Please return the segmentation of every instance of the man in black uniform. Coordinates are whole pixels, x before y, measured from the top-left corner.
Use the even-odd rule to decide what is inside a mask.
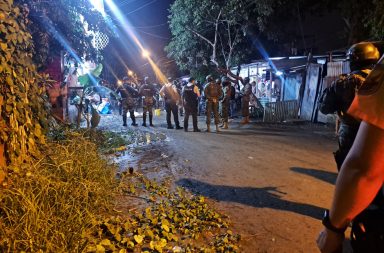
[[[148,83],[148,77],[144,77],[144,84],[140,87],[139,96],[144,97],[143,104],[143,121],[142,126],[148,126],[146,125],[146,121],[147,111],[149,115],[149,123],[153,128],[153,113],[154,97],[156,93],[155,87],[152,85]]]
[[[356,91],[358,90],[373,67],[380,57],[378,49],[371,43],[367,42],[362,42],[352,46],[348,51],[347,54],[350,64],[351,73],[345,75],[341,75],[339,79],[332,83],[332,85],[324,90],[319,101],[319,110],[324,114],[328,114],[337,113],[340,120],[340,125],[338,135],[339,149],[334,154],[338,170],[340,169],[354,141],[361,122],[347,113],[347,112],[355,96]]]
[[[184,119],[184,131],[188,132],[188,125],[189,115],[192,115],[193,125],[194,132],[201,132],[198,128],[197,120],[198,104],[198,98],[200,97],[200,93],[198,88],[195,84],[195,80],[192,76],[189,80],[188,84],[183,87],[182,96],[183,97],[185,114]]]
[[[129,85],[128,81],[128,77],[124,77],[123,82],[123,84],[118,87],[116,91],[116,93],[120,94],[122,100],[121,102],[122,106],[123,126],[127,126],[127,115],[128,111],[130,112],[130,116],[132,120],[132,126],[137,126],[135,117],[134,113],[134,109],[135,103],[134,98],[138,97],[138,93],[134,88]]]

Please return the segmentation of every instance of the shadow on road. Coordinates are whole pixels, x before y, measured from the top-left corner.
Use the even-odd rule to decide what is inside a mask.
[[[336,182],[337,177],[337,173],[331,172],[315,169],[304,168],[296,167],[291,167],[290,170],[291,170],[298,173],[308,175],[315,178],[326,182],[334,185]]]
[[[317,219],[321,219],[324,209],[313,205],[302,203],[297,203],[282,199],[281,195],[287,194],[280,191],[275,187],[265,187],[261,188],[245,187],[239,187],[219,185],[214,185],[193,179],[188,179],[184,178],[177,181],[176,184],[186,188],[195,193],[220,201],[234,202],[258,208],[271,208],[271,209],[287,211],[311,217]]]

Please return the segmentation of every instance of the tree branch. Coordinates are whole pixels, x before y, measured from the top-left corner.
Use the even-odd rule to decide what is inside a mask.
[[[222,11],[221,9],[216,19],[215,30],[215,37],[214,41],[212,57],[211,61],[218,67],[219,65],[216,58],[217,58],[216,53],[216,48],[218,36],[218,30],[220,17],[222,13]]]
[[[205,41],[210,45],[213,47],[215,46],[214,43],[213,43],[208,39],[199,33],[188,27],[185,28],[190,31],[197,36]]]

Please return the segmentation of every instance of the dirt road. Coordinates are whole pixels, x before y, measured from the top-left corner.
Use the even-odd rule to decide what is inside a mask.
[[[313,127],[298,125],[268,125],[256,123],[244,127],[236,123],[231,123],[231,129],[218,134],[214,133],[197,133],[180,130],[167,130],[162,118],[158,118],[156,122],[157,127],[150,129],[139,126],[139,131],[160,132],[167,136],[167,141],[144,148],[139,163],[141,170],[147,170],[154,177],[159,174],[171,173],[175,179],[175,183],[210,198],[217,209],[230,216],[235,232],[242,234],[242,252],[318,252],[314,242],[321,225],[321,219],[324,209],[329,207],[336,177],[335,168],[331,152],[336,148],[336,141],[329,130],[324,127]]]

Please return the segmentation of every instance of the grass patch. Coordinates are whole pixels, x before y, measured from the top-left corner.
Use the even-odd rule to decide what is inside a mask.
[[[7,188],[0,191],[0,252],[18,252],[22,251],[33,252],[82,252],[87,244],[87,240],[83,235],[84,231],[92,228],[94,219],[100,212],[104,212],[112,207],[117,182],[115,178],[116,168],[101,158],[96,145],[80,135],[75,134],[65,141],[58,143],[52,142],[44,152],[46,157],[30,165],[29,169],[19,172],[15,167],[9,176]]]
[[[163,252],[236,252],[240,250],[237,245],[240,238],[229,230],[227,218],[210,208],[204,197],[194,196],[181,188],[173,189],[169,184],[152,181],[142,175],[125,172],[117,174],[117,168],[105,159],[100,153],[103,147],[113,149],[125,143],[114,133],[86,132],[58,132],[59,138],[52,138],[41,159],[21,168],[10,168],[10,173],[4,188],[0,190],[0,252]],[[132,206],[125,209],[121,206]]]

